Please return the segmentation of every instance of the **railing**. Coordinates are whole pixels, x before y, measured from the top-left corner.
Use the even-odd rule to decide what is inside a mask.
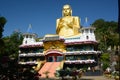
[[[63,69],[64,63],[66,61],[63,60],[60,64],[60,69]]]
[[[64,64],[65,60],[61,61],[60,65],[56,68],[57,71],[63,69]]]
[[[38,62],[37,61],[33,61],[21,62],[20,60],[19,64],[38,64]]]
[[[79,54],[101,54],[101,51],[75,51],[71,52],[66,52],[65,56],[66,55],[69,55],[74,54],[78,55]]]
[[[74,64],[72,63],[79,64],[84,64],[93,63],[97,62],[94,60],[90,60],[92,59],[88,60],[90,59],[86,60],[70,60],[72,61],[68,60],[64,62],[67,64]]]
[[[41,53],[23,53],[18,55],[20,56],[18,57],[27,56],[43,56],[45,54]]]

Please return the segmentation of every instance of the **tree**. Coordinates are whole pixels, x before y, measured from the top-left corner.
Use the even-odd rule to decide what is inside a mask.
[[[2,37],[2,32],[5,30],[3,29],[5,24],[7,21],[4,17],[0,17],[0,40]]]
[[[6,21],[5,17],[0,17],[0,55],[3,51],[4,46],[3,48],[4,44],[4,41],[2,39],[2,32],[5,30],[3,29],[5,24],[6,24],[7,20]]]
[[[110,54],[109,53],[105,53],[101,55],[101,61],[103,64],[102,69],[103,67],[104,72],[106,68],[110,66],[110,61],[109,57],[110,59]]]
[[[118,45],[119,41],[118,43],[118,39],[119,37],[117,28],[118,24],[117,22],[112,21],[108,22],[110,21],[106,21],[102,19],[99,19],[95,21],[92,25],[93,26],[96,28],[95,33],[96,37],[100,44],[99,45],[99,49],[105,52],[108,48],[110,46],[114,47],[112,46],[117,45]]]
[[[23,37],[22,36],[21,32],[18,32],[14,31],[11,35],[3,38],[3,39],[5,43],[5,47],[3,48],[5,48],[4,53],[5,54],[9,56],[11,58],[17,58],[19,49],[19,46],[22,42]]]
[[[18,32],[14,31],[10,36],[4,37],[3,38],[4,44],[5,42],[3,50],[1,51],[3,51],[0,55],[0,64],[1,62],[0,66],[1,70],[0,68],[0,75],[8,78],[11,80],[13,80],[14,76],[16,75],[17,77],[18,72],[17,74],[18,66],[18,61],[17,63],[18,55],[19,46],[22,42],[22,36],[20,32]]]

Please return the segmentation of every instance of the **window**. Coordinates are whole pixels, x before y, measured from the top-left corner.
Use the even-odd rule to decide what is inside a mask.
[[[30,35],[30,38],[32,38],[32,35]]]
[[[82,35],[84,31],[85,30],[82,30]]]
[[[27,40],[26,39],[25,44],[27,44]]]
[[[86,29],[86,33],[88,33],[88,29]]]
[[[57,56],[57,62],[59,62],[63,60],[63,56]]]
[[[49,56],[51,57],[48,57],[48,62],[53,62],[54,61],[54,57],[53,56]]]
[[[89,39],[89,36],[86,36],[86,39]]]
[[[28,35],[26,35],[26,38],[28,38]]]
[[[92,29],[90,29],[90,33],[93,33]]]

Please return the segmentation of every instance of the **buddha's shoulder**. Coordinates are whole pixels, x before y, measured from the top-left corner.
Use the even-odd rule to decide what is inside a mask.
[[[73,16],[73,18],[80,18],[77,16]]]
[[[61,17],[56,20],[58,20],[69,19],[76,18],[74,19],[79,19],[79,17],[77,16],[69,16],[65,17]]]

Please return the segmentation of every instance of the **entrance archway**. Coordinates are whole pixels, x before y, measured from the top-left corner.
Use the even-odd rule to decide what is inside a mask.
[[[64,58],[63,53],[59,51],[57,51],[51,50],[53,51],[48,51],[46,54],[46,61],[49,62],[59,62],[63,60]]]

